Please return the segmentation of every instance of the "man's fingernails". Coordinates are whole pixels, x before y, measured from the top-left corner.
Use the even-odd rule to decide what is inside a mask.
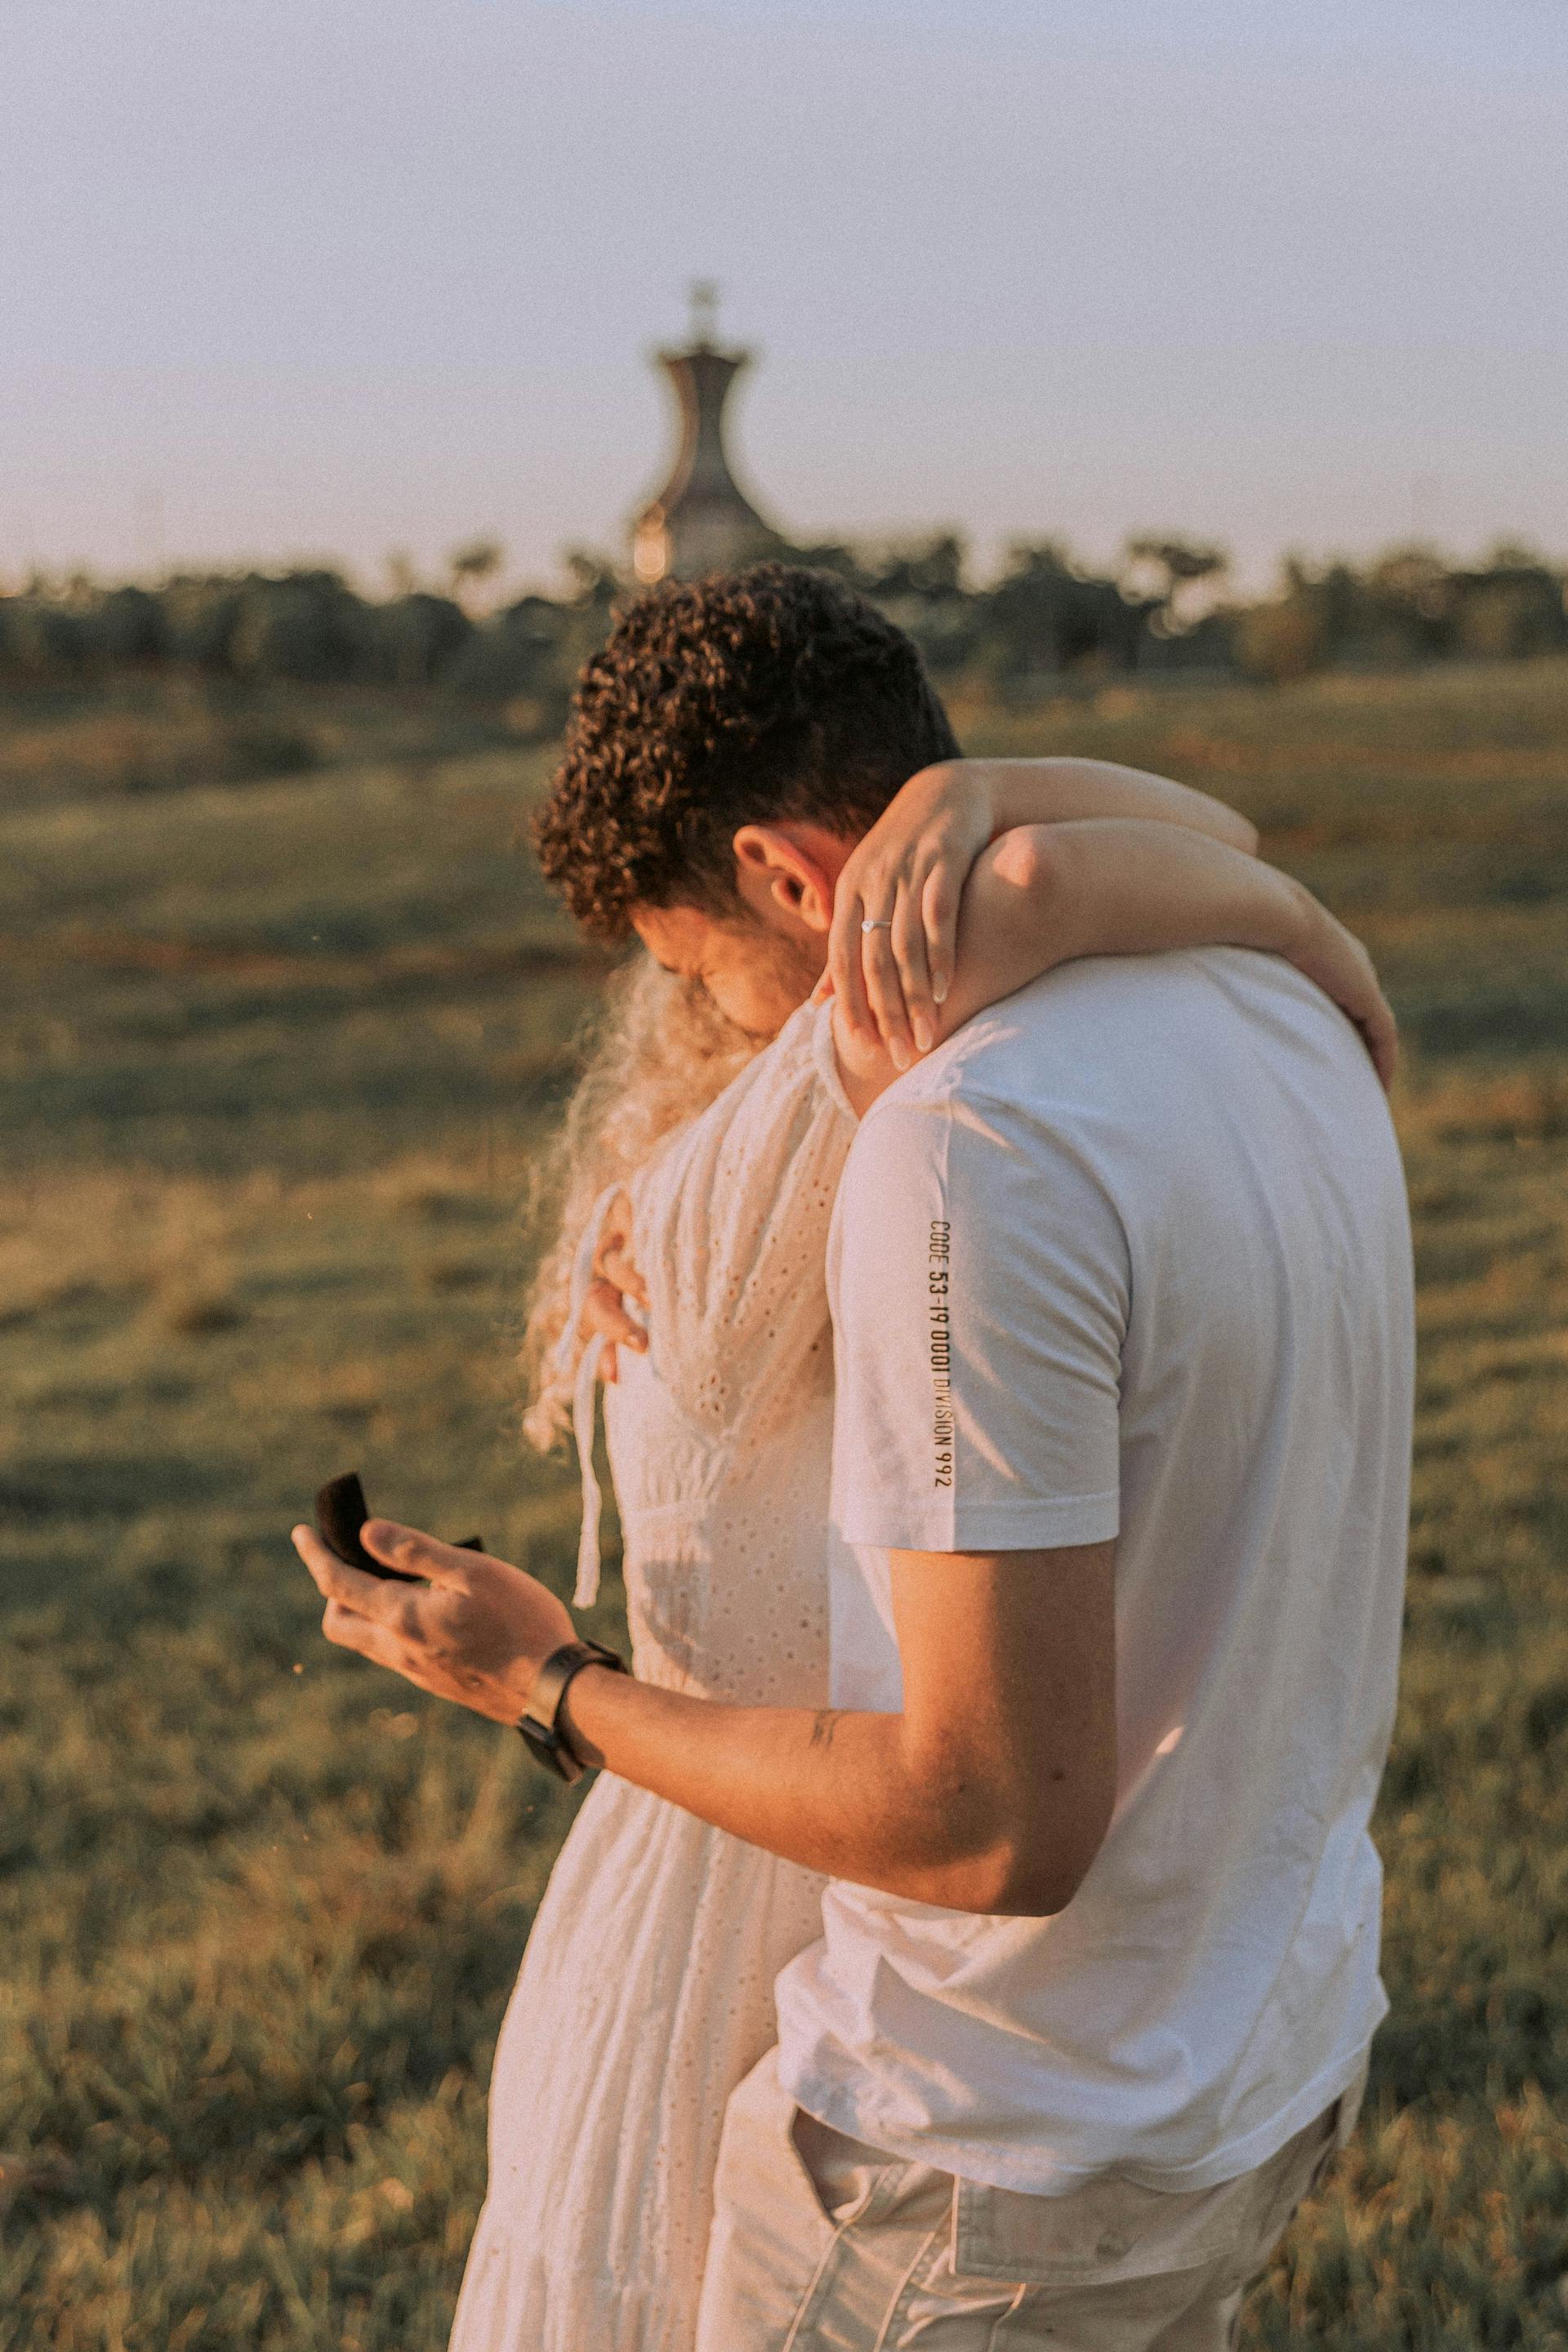
[[[945,1003],[951,984],[945,975],[932,980],[931,992],[933,1000],[939,1006]]]
[[[922,1055],[930,1052],[933,1043],[933,1033],[928,1020],[922,1015],[915,1015],[912,1022],[913,1035],[917,1049]]]
[[[889,1051],[896,1067],[901,1072],[907,1071],[910,1066],[910,1057],[909,1050],[901,1038],[895,1038],[889,1041]]]

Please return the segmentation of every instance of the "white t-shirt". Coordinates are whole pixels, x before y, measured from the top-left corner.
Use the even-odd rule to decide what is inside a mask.
[[[1381,1867],[1366,1829],[1393,1723],[1405,1547],[1413,1357],[1409,1234],[1402,1172],[1387,1108],[1362,1045],[1342,1015],[1289,966],[1237,950],[1064,967],[974,1021],[879,1100],[850,1150],[828,1258],[837,1333],[833,1697],[843,1707],[896,1711],[902,1687],[889,1602],[888,1549],[994,1550],[1085,1545],[1117,1537],[1118,1802],[1107,1838],[1073,1902],[1048,1920],[971,1916],[835,1882],[825,1899],[825,1934],[779,1979],[782,2078],[806,2111],[887,2150],[997,2187],[1060,2194],[1109,2168],[1152,2187],[1201,2189],[1258,2165],[1351,2084],[1386,2004],[1378,1974]]]

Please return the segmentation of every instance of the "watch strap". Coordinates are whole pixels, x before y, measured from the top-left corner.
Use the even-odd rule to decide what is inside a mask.
[[[535,1758],[568,1785],[580,1779],[585,1768],[571,1748],[558,1722],[562,1702],[574,1675],[589,1664],[604,1665],[616,1672],[627,1673],[626,1663],[616,1653],[590,1640],[573,1640],[550,1654],[539,1669],[530,1700],[516,1727]]]

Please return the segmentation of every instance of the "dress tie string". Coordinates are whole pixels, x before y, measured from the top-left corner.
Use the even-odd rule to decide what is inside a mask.
[[[584,1343],[575,1362],[573,1421],[580,1470],[583,1508],[573,1606],[590,1608],[598,1595],[601,1565],[599,1538],[603,1496],[594,1464],[597,1411],[597,1364],[602,1342],[596,1339]],[[594,1266],[608,1210],[624,1187],[617,1183],[607,1188],[595,1201],[575,1253],[570,1284],[566,1323],[555,1348],[555,1370],[563,1376],[572,1376],[579,1326],[594,1276]]]

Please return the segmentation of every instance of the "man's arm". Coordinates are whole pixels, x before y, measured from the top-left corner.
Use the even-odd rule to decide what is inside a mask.
[[[730,1708],[637,1685],[602,1668],[579,1675],[567,1695],[572,1737],[579,1752],[731,1833],[809,1868],[915,1899],[976,1913],[1053,1914],[1068,1903],[1104,1839],[1116,1781],[1112,1601],[1113,1544],[1047,1552],[891,1554],[891,1583],[905,1692],[901,1714]]]
[[[650,1686],[593,1666],[574,1676],[562,1716],[574,1751],[725,1831],[806,1867],[914,1899],[973,1913],[1048,1916],[1071,1900],[1104,1836],[1116,1790],[1112,1543],[1021,1553],[894,1552],[892,1589],[905,1693],[900,1714],[731,1706]],[[541,1662],[572,1630],[561,1603],[522,1571],[384,1522],[371,1522],[363,1538],[378,1558],[431,1579],[426,1588],[384,1584],[336,1560],[309,1528],[295,1529],[295,1542],[328,1601],[325,1633],[428,1689],[504,1722],[518,1720]]]
[[[635,1684],[590,1666],[573,1683],[565,1729],[616,1772],[720,1827],[805,1865],[952,1909],[1046,1916],[1071,1899],[1103,1837],[1116,1790],[1113,1563],[1120,1487],[1119,1380],[1132,1276],[1122,1222],[1075,1136],[1052,1142],[1039,1119],[986,1097],[953,1104],[890,1096],[859,1130],[842,1181],[831,1289],[839,1344],[833,1517],[846,1543],[889,1555],[894,1639],[858,1662],[899,1694],[896,1712],[736,1708]],[[294,1539],[329,1601],[323,1630],[438,1694],[515,1724],[541,1664],[574,1630],[561,1601],[519,1570],[373,1520],[362,1538],[377,1558],[430,1581],[393,1587],[339,1563],[304,1528]]]

